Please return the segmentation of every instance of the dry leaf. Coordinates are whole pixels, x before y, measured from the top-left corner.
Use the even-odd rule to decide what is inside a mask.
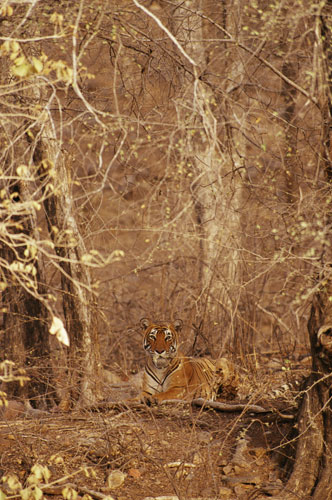
[[[110,489],[114,489],[119,488],[123,484],[127,474],[126,474],[119,470],[113,470],[109,475],[107,479],[107,485]]]
[[[58,340],[65,345],[68,346],[70,345],[69,337],[61,319],[55,316],[53,316],[52,324],[49,330],[50,334],[55,335]]]
[[[128,475],[134,478],[135,479],[139,479],[141,476],[141,474],[139,470],[140,469],[133,468],[129,469],[128,474]]]
[[[219,495],[222,500],[229,500],[232,495],[232,490],[230,488],[222,487],[219,490]]]

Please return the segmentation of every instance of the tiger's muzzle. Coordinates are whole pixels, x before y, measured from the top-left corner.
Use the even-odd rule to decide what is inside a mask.
[[[168,367],[172,360],[174,356],[173,356],[169,353],[165,351],[164,351],[160,353],[155,351],[151,353],[151,355],[152,361],[155,367],[159,369]]]

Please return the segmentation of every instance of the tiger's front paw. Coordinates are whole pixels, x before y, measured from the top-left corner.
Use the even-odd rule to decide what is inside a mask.
[[[148,406],[158,405],[159,403],[159,402],[158,398],[153,395],[141,395],[140,399],[141,403],[145,404]]]

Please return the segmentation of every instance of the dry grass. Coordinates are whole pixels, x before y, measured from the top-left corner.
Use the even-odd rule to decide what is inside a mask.
[[[96,499],[106,495],[113,496],[119,500],[140,499],[165,495],[176,495],[179,499],[196,498],[247,499],[251,495],[266,495],[283,487],[279,478],[283,456],[291,451],[285,446],[293,424],[291,417],[294,413],[294,393],[286,383],[304,373],[306,368],[299,365],[287,371],[277,368],[274,363],[265,362],[258,370],[257,380],[242,378],[241,394],[247,393],[246,401],[262,405],[271,411],[265,414],[254,414],[246,411],[234,413],[218,412],[175,403],[152,407],[119,404],[93,410],[83,410],[66,414],[57,413],[28,418],[3,421],[0,425],[1,457],[1,472],[7,476],[14,472],[25,486],[33,465],[37,463],[48,467],[52,474],[47,483],[39,484],[46,498],[60,498],[64,487],[72,488],[80,495],[89,494]],[[123,384],[114,384],[108,394],[109,400],[116,400],[118,391],[123,395]],[[120,477],[121,485],[113,489],[114,481],[110,475],[115,470],[124,473]],[[9,494],[8,485],[2,488]]]

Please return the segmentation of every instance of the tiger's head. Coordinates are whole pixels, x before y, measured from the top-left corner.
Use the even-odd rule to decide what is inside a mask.
[[[182,320],[176,320],[172,323],[168,322],[163,322],[151,323],[148,319],[143,318],[140,323],[144,331],[144,338],[143,345],[144,349],[150,357],[154,366],[159,369],[166,368],[177,355],[178,343],[178,333],[182,327]]]

